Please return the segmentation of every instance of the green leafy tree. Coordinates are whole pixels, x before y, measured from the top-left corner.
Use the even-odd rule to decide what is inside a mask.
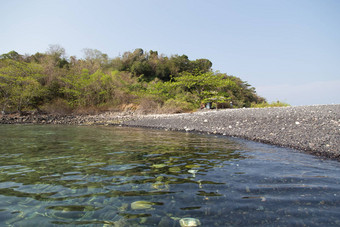
[[[171,81],[164,82],[158,79],[156,79],[148,84],[147,92],[150,94],[156,96],[154,97],[159,97],[165,100],[172,98],[174,98],[178,92],[178,91],[175,90],[179,87],[176,87],[174,83],[170,82]]]
[[[232,86],[229,86],[227,90],[224,90],[229,93],[232,102],[235,107],[250,107],[252,102],[253,103],[259,103],[266,102],[265,99],[257,95],[254,87],[251,87],[247,82],[243,81],[239,78],[234,76],[229,76],[226,74],[219,74],[222,76],[229,79],[229,80],[234,81],[233,82]]]
[[[222,75],[212,73],[214,72],[209,72],[203,73],[196,70],[195,73],[183,72],[178,77],[173,77],[171,81],[164,82],[160,81],[154,81],[149,83],[148,88],[148,93],[162,99],[165,104],[168,100],[172,100],[173,103],[183,103],[185,102],[194,104],[194,106],[199,107],[203,103],[212,102],[217,103],[221,103],[225,102],[230,99],[228,91],[229,87],[235,86],[234,82],[228,78],[226,78]]]
[[[61,79],[65,85],[61,88],[61,91],[69,102],[73,107],[80,106],[95,106],[108,101],[113,95],[114,87],[112,81],[112,76],[105,74],[100,71],[90,74],[88,70],[84,69],[82,74],[78,75],[69,75]]]
[[[0,55],[0,59],[9,59],[17,61],[19,61],[23,60],[23,56],[19,54],[15,51],[11,51],[5,54]]]
[[[198,69],[200,71],[206,73],[204,72],[208,72],[211,71],[212,63],[210,60],[206,59],[198,59],[196,60],[191,62],[191,68],[194,70]]]
[[[1,97],[2,111],[5,112],[6,108],[15,108],[20,114],[24,108],[31,107],[37,107],[37,98],[42,96],[45,90],[39,81],[43,76],[41,73],[42,69],[38,65],[31,63],[18,62],[13,60],[8,59],[6,60],[2,60],[1,64],[0,73],[0,91]]]
[[[3,111],[7,109],[21,111],[34,108],[53,109],[53,103],[65,104],[67,108],[91,109],[96,108],[125,109],[128,105],[135,109],[141,106],[146,110],[154,108],[158,110],[163,108],[173,112],[192,110],[199,107],[201,103],[212,102],[216,104],[232,101],[234,107],[248,107],[257,103],[267,102],[261,97],[257,96],[254,88],[239,78],[216,72],[211,72],[212,63],[207,59],[190,60],[187,55],[173,55],[168,57],[155,51],[145,51],[140,48],[130,52],[126,52],[121,56],[111,59],[105,54],[95,49],[84,49],[84,59],[78,59],[73,56],[66,58],[65,49],[58,45],[51,45],[46,53],[39,53],[29,56],[23,56],[14,51],[0,55],[0,104]],[[54,109],[58,109],[57,104]]]
[[[208,102],[212,102],[214,101],[219,103],[224,102],[229,98],[227,93],[225,91],[228,87],[233,86],[233,81],[220,75],[217,75],[212,72],[203,73],[196,71],[195,73],[191,73],[187,72],[181,73],[180,76],[174,78],[174,84],[183,88],[196,96],[196,103],[199,104]]]

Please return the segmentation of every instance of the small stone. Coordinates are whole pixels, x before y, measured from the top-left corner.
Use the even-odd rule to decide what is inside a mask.
[[[203,122],[207,123],[209,121],[206,119],[205,118]]]
[[[152,202],[146,201],[136,201],[132,203],[131,204],[131,209],[136,210],[147,209],[151,209],[153,204]]]
[[[198,168],[201,166],[197,164],[189,164],[184,167],[192,169],[194,168]]]
[[[199,171],[197,170],[191,169],[187,171],[192,174],[195,179],[196,174],[195,176],[195,174]]]
[[[162,168],[166,166],[167,165],[162,163],[160,164],[153,164],[152,167],[155,168]]]
[[[179,222],[181,227],[193,227],[200,226],[201,224],[199,219],[193,218],[181,218]]]
[[[176,166],[175,167],[171,167],[170,166],[169,171],[173,173],[177,173],[181,171],[181,168]]]
[[[188,170],[189,173],[194,174],[198,172],[198,170],[190,169],[192,170]]]
[[[295,124],[298,125],[301,123],[297,121],[296,120]]]

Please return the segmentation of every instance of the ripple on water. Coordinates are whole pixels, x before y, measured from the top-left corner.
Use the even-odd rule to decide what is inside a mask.
[[[0,225],[38,225],[123,226],[179,226],[182,219],[193,218],[199,220],[202,226],[247,226],[262,225],[275,226],[308,225],[333,226],[340,225],[340,206],[340,164],[334,161],[324,160],[293,150],[232,138],[185,133],[117,127],[29,126],[0,126],[0,133],[0,161]]]

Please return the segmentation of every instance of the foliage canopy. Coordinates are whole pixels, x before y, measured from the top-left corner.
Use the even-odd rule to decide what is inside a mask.
[[[0,55],[0,103],[2,111],[23,111],[36,109],[51,112],[59,112],[55,110],[64,109],[81,112],[113,110],[119,111],[136,110],[142,113],[157,112],[178,112],[195,110],[205,103],[212,102],[217,106],[230,107],[229,102],[233,102],[233,107],[247,107],[260,103],[265,103],[265,99],[256,94],[255,89],[237,77],[212,71],[212,63],[207,59],[190,60],[187,55],[177,55],[167,56],[151,50],[147,52],[140,48],[130,52],[126,52],[121,56],[112,58],[96,49],[84,49],[84,59],[78,59],[74,56],[66,57],[65,49],[57,45],[51,45],[45,53],[37,53],[33,55],[21,55],[14,51]]]

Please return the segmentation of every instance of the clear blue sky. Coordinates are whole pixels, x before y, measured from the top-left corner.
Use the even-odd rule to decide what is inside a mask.
[[[300,105],[340,103],[340,0],[192,0],[33,0],[0,0],[1,17],[0,54],[14,50],[21,54],[32,54],[46,51],[50,44],[58,44],[65,48],[68,56],[82,57],[82,49],[87,48],[97,49],[113,58],[125,52],[140,48],[147,50],[155,50],[166,55],[185,54],[191,59],[206,58],[213,62],[213,69],[239,77],[255,87],[258,94],[265,97],[269,101],[284,101],[294,105]]]

